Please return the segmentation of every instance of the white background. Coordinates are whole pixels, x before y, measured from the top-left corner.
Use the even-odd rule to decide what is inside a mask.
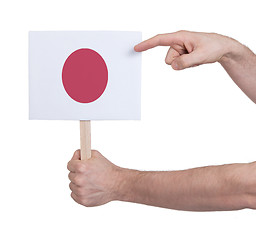
[[[183,29],[199,31],[216,32],[230,36],[249,46],[252,50],[256,51],[255,9],[252,5],[254,1],[225,1],[221,0],[209,1],[202,0],[164,1],[95,1],[48,1],[17,1],[1,1],[0,8],[1,37],[0,42],[1,119],[0,132],[1,144],[0,203],[0,238],[5,240],[14,239],[185,239],[255,239],[255,226],[256,214],[253,210],[201,213],[170,210],[130,203],[114,202],[97,208],[87,208],[77,204],[70,198],[68,184],[66,165],[74,150],[79,147],[79,124],[75,121],[28,121],[28,30],[128,30],[143,31],[143,40],[158,33],[170,32]],[[240,90],[218,64],[213,64],[178,72],[165,65],[164,60],[167,48],[159,47],[143,54],[142,77],[142,121],[100,121],[92,123],[92,146],[116,164],[125,167],[147,170],[163,170],[182,169],[207,165],[237,162],[250,162],[256,160],[255,144],[256,128],[256,106]]]

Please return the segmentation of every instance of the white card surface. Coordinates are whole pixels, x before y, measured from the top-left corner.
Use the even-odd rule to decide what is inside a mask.
[[[29,119],[68,120],[113,120],[117,119],[124,120],[139,120],[141,108],[141,53],[136,53],[133,49],[134,45],[138,44],[142,40],[141,32],[105,31],[33,31],[29,33]],[[107,69],[107,83],[104,92],[96,100],[86,103],[75,101],[66,91],[63,84],[63,68],[66,61],[70,55],[80,49],[91,49],[100,55],[105,62]]]

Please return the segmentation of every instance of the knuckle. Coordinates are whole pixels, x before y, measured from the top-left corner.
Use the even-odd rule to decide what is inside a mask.
[[[67,168],[70,172],[70,160],[67,164]]]
[[[167,65],[171,65],[171,62],[169,58],[165,58],[165,62]]]
[[[73,180],[73,183],[77,185],[77,186],[81,186],[83,183],[83,179],[79,176],[75,176]]]
[[[94,206],[92,202],[89,200],[85,198],[82,200],[82,204],[87,207],[91,207]]]
[[[70,181],[71,179],[71,172],[69,172],[68,177]]]
[[[70,195],[73,200],[77,202],[77,198],[76,198],[74,193],[72,191]]]
[[[82,199],[81,201],[80,197],[76,196],[75,195],[72,191],[71,195],[72,199],[79,204],[82,204]]]
[[[76,166],[76,171],[80,173],[84,173],[86,169],[84,164],[81,162],[82,163],[79,162]]]
[[[178,65],[180,69],[186,68],[187,66],[187,65],[186,61],[182,58],[180,58],[178,62]]]
[[[97,150],[92,150],[92,158],[101,158],[102,156],[102,154]],[[88,161],[86,167],[88,168],[90,165]]]
[[[92,150],[93,155],[98,156],[100,155],[100,152],[97,150]]]
[[[79,149],[78,149],[74,151],[72,159],[77,159],[77,155],[79,155]]]
[[[82,188],[77,188],[76,191],[76,195],[80,197],[83,197],[84,196],[84,192]]]
[[[188,33],[190,32],[185,30],[179,30],[181,31],[177,31],[176,34],[179,35],[180,39],[181,37],[183,41],[187,41],[189,38]]]
[[[180,59],[179,62],[179,66],[182,67],[186,64],[185,63],[183,59]]]
[[[157,43],[159,43],[163,34],[158,34],[153,38],[155,38]]]
[[[182,34],[187,33],[187,31],[185,30],[180,30],[176,32]]]

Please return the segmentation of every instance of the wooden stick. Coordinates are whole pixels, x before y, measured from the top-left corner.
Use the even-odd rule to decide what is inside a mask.
[[[90,120],[80,120],[80,140],[81,156],[81,160],[88,160],[90,157],[91,159],[91,124]]]

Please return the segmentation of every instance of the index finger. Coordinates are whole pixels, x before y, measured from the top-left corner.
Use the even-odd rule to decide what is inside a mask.
[[[75,172],[75,167],[76,165],[74,164],[78,164],[76,163],[81,161],[80,156],[80,149],[79,149],[75,151],[73,155],[71,160],[68,162],[67,167],[69,171],[74,172]]]
[[[153,48],[157,46],[169,46],[178,41],[178,38],[177,33],[168,33],[166,34],[159,34],[138,44],[134,47],[134,49],[136,52],[140,52]]]
[[[76,170],[80,167],[77,167],[81,164],[81,160],[77,160],[73,159],[69,161],[67,165],[67,168],[69,171],[74,173],[78,171]]]

